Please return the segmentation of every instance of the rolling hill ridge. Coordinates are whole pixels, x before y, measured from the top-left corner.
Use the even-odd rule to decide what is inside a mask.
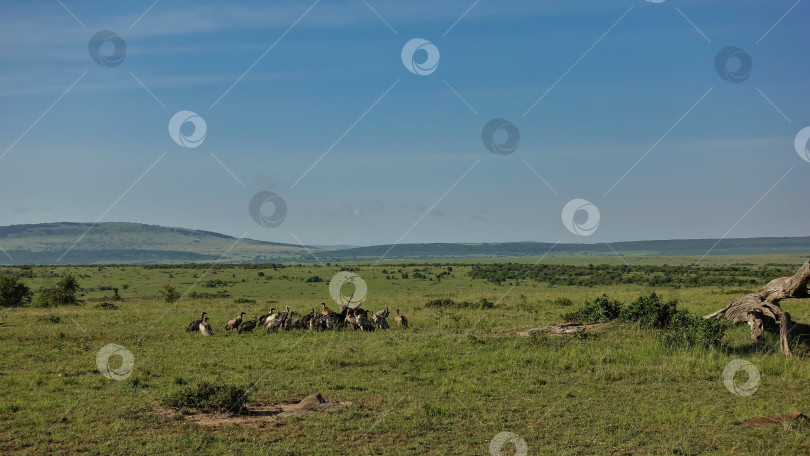
[[[253,263],[375,261],[381,258],[392,260],[423,260],[539,257],[591,257],[623,255],[628,256],[657,256],[702,255],[711,250],[711,255],[810,254],[810,237],[772,237],[718,240],[714,239],[643,241],[588,244],[571,243],[557,244],[538,242],[478,243],[439,243],[384,245],[348,248],[330,247],[304,247],[297,245],[236,238],[216,232],[123,222],[83,223],[53,223],[0,226],[0,264],[142,264],[199,262]]]

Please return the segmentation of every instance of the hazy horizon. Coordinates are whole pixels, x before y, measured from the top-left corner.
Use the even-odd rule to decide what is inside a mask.
[[[496,241],[486,242],[488,241],[463,240],[448,242],[443,241],[427,242],[403,242],[399,244],[429,244],[433,243],[444,244],[466,244],[470,245],[483,244],[528,243],[553,244],[576,244],[589,245],[604,244],[604,241],[597,241],[587,237],[580,237],[571,241],[559,242],[551,240],[540,240]],[[186,226],[175,226],[148,224],[111,220],[110,221],[98,222],[98,224],[109,223],[134,223],[170,229],[185,229],[229,236],[239,240],[242,236],[233,236],[225,233]],[[315,242],[306,244],[307,247],[326,248],[352,248],[386,246],[392,244],[328,244]],[[624,241],[616,241],[610,244],[626,242],[651,242],[690,241],[714,241],[722,238],[681,238],[659,239],[635,239]],[[765,236],[743,237],[729,236],[721,239],[730,241],[763,238],[806,238],[810,236]],[[285,242],[270,240],[256,239],[248,235],[241,239],[248,240],[298,245],[294,242]],[[68,223],[93,225],[95,222],[82,222],[61,221],[57,222],[41,222],[41,224],[55,224]],[[0,226],[0,228],[11,226],[38,225],[36,224],[17,224]]]
[[[288,244],[365,246],[399,243],[536,242],[591,243],[649,240],[806,236],[810,215],[794,200],[810,192],[810,159],[799,155],[793,142],[810,121],[805,105],[810,93],[804,77],[810,68],[805,49],[810,4],[790,2],[679,1],[517,2],[507,4],[467,1],[280,2],[144,1],[121,5],[83,1],[2,4],[2,11],[0,143],[0,225],[67,221],[81,223],[112,220],[189,228]],[[276,194],[286,208],[285,217],[273,218],[275,205],[250,201],[265,190]],[[716,65],[729,46],[739,47],[724,67]],[[520,134],[514,150],[510,141],[510,125]],[[205,124],[192,125],[194,112]]]

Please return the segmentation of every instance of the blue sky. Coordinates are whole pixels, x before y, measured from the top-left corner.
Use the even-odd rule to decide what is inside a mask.
[[[810,163],[795,152],[794,137],[809,124],[810,2],[783,1],[617,0],[567,1],[319,1],[229,2],[154,0],[106,3],[64,0],[51,2],[4,2],[0,7],[0,185],[1,225],[61,221],[127,221],[196,228],[287,243],[364,245],[403,242],[491,242],[502,241],[595,242],[652,239],[807,235],[810,213],[800,195],[810,194]],[[181,148],[168,134],[169,119],[179,111],[191,111],[204,118],[208,133],[199,148]],[[414,75],[402,64],[401,49],[412,38],[427,39],[441,51],[437,69],[430,75]],[[257,225],[247,209],[252,196],[265,189],[282,196],[288,208],[283,224],[272,228]],[[482,144],[481,129],[494,117],[510,121],[520,132],[519,147],[510,155],[493,154]],[[107,68],[94,62],[87,49],[91,37],[103,29],[115,32],[127,43],[125,61]],[[599,227],[587,238],[568,231],[560,215],[572,199],[585,199],[599,208]],[[754,66],[744,83],[726,82],[715,69],[715,56],[726,46],[737,46],[750,55]],[[580,210],[575,223],[586,223]],[[100,52],[110,54],[110,42]]]

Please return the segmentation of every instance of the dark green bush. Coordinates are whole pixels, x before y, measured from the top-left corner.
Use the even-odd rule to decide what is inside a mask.
[[[719,348],[723,337],[728,326],[725,321],[715,319],[707,320],[691,314],[687,311],[677,309],[677,299],[666,302],[658,295],[653,293],[648,296],[639,297],[623,310],[620,317],[624,321],[638,323],[642,328],[667,330],[661,334],[662,345],[669,348],[688,347]]]
[[[456,302],[449,298],[440,298],[428,301],[425,305],[425,307],[432,308],[454,308],[461,309],[459,308],[472,309],[491,309],[495,307],[494,303],[485,298],[480,298],[477,302],[466,301]]]
[[[173,286],[169,284],[165,284],[158,293],[158,297],[167,303],[173,303],[179,300],[182,296]]]
[[[248,411],[245,406],[248,398],[246,389],[231,385],[202,382],[195,385],[186,387],[166,397],[163,402],[165,406],[176,408],[189,408],[208,413],[217,412],[235,414],[244,414]]]
[[[108,302],[104,301],[94,306],[96,308],[108,310],[117,310],[118,306],[113,303]]]
[[[5,275],[0,275],[0,307],[17,307],[28,306],[31,302],[33,294],[29,288],[18,280],[16,277]]]
[[[631,323],[637,323],[641,328],[663,330],[659,332],[662,344],[668,348],[690,347],[711,348],[719,348],[724,335],[729,326],[725,321],[716,319],[707,320],[677,308],[677,300],[665,301],[659,296],[653,293],[648,296],[641,296],[625,307],[618,301],[610,299],[605,295],[591,302],[587,302],[583,308],[563,316],[566,321],[583,323],[604,322],[616,319]]]
[[[569,307],[573,305],[574,304],[572,300],[568,298],[562,297],[558,297],[548,301],[550,303],[554,305],[565,307]]]
[[[323,281],[325,280],[318,276],[313,276],[308,278],[304,281],[307,283],[314,283],[325,282]]]
[[[622,310],[623,304],[617,300],[611,300],[608,296],[603,294],[602,296],[597,298],[593,301],[586,302],[584,307],[574,312],[564,314],[563,317],[566,321],[582,323],[591,323],[612,321],[618,317]]]
[[[662,329],[670,327],[673,320],[679,313],[676,300],[665,302],[657,294],[653,293],[648,296],[641,296],[635,300],[621,311],[620,318],[625,321],[630,322],[637,322],[641,327],[646,328]]]
[[[67,274],[57,281],[53,287],[47,289],[41,290],[33,302],[33,305],[37,307],[48,307],[70,305],[77,305],[81,303],[78,298],[78,294],[81,288],[77,279],[71,274]]]
[[[425,307],[457,307],[456,303],[451,299],[447,298],[440,298],[438,299],[433,299],[429,301],[425,304]]]
[[[711,348],[719,348],[725,332],[728,328],[728,322],[718,319],[704,319],[700,317],[690,315],[686,314],[681,316],[678,323],[673,327],[672,331],[665,333],[661,339],[664,346],[668,348],[690,347]]]
[[[48,315],[39,317],[39,321],[47,323],[58,324],[62,322],[62,320],[60,316],[49,313]]]

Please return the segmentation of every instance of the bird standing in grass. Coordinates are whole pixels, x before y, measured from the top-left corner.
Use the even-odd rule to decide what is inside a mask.
[[[209,317],[205,317],[203,323],[202,321],[199,325],[199,332],[204,336],[212,336],[213,332],[211,327],[209,323],[208,324]]]
[[[271,318],[275,313],[275,308],[271,308],[270,312],[259,317],[258,324],[262,325],[266,324],[268,318]]]
[[[243,318],[242,318],[245,313],[246,312],[241,312],[239,316],[233,319],[232,319],[226,324],[225,329],[227,331],[234,329],[238,329],[242,323]]]
[[[359,326],[356,318],[354,309],[349,308],[347,311],[347,314],[345,318],[345,326],[350,327],[355,330],[359,329]]]
[[[362,331],[373,331],[375,327],[373,323],[369,320],[365,313],[359,310],[356,314],[356,321],[358,325]]]
[[[382,318],[386,319],[389,317],[390,313],[387,304],[384,309],[377,312],[374,315],[378,317],[382,317]]]
[[[311,324],[310,323],[315,316],[315,311],[313,307],[311,311],[311,312],[303,316],[301,321],[304,326],[307,327]]]
[[[374,314],[372,314],[371,319],[375,327],[380,330],[389,329],[389,327],[386,318],[380,314],[380,312]]]
[[[257,322],[257,318],[256,316],[252,316],[252,320],[245,321],[239,326],[237,330],[238,334],[240,334],[244,332],[252,332],[253,330],[256,326]]]
[[[407,317],[401,314],[399,309],[396,309],[396,315],[395,320],[397,325],[404,328],[404,329],[408,329],[408,321]]]
[[[282,326],[283,320],[280,316],[279,318],[280,314],[275,314],[268,318],[265,322],[265,326],[268,332],[277,331]]]
[[[207,314],[206,312],[202,312],[200,317],[192,321],[188,326],[186,330],[188,332],[197,332],[199,329],[200,325],[204,320],[204,319]]]

